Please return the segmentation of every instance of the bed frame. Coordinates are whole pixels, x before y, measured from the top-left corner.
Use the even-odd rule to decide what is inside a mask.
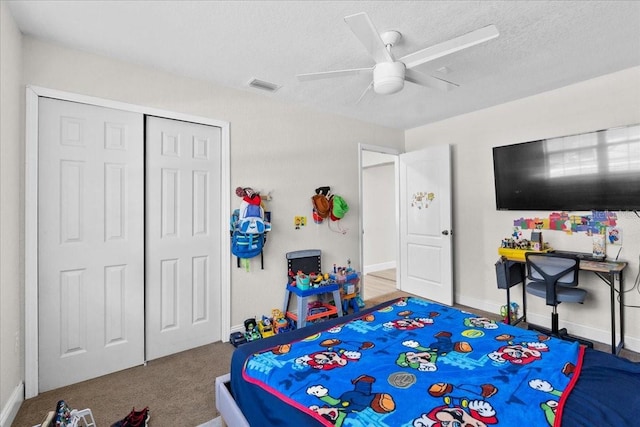
[[[237,405],[230,391],[230,373],[216,378],[215,383],[215,395],[216,409],[220,412],[223,426],[236,427],[251,427]]]

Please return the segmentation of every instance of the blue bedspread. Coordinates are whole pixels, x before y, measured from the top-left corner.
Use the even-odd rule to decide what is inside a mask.
[[[315,420],[316,425],[339,426],[443,426],[464,425],[485,426],[552,425],[560,415],[565,401],[579,375],[583,352],[577,344],[541,336],[535,332],[499,323],[448,307],[417,298],[405,298],[391,301],[345,322],[339,319],[323,328],[319,324],[296,332],[296,339],[290,343],[284,334],[265,341],[270,346],[252,352],[240,362],[234,354],[234,364],[243,363],[242,378],[255,386],[253,391],[238,393],[240,379],[232,375],[232,389],[240,406],[252,425],[308,425]],[[244,355],[251,348],[243,345]]]

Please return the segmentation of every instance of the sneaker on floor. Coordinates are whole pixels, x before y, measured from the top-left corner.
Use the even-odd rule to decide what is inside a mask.
[[[142,410],[136,412],[134,407],[131,412],[127,416],[121,420],[115,423],[110,427],[147,427],[150,416],[150,412],[147,406]]]

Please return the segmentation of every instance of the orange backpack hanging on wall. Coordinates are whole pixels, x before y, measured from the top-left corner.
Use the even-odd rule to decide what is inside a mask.
[[[330,191],[330,187],[320,187],[315,190],[316,194],[312,196],[313,214],[313,218],[316,223],[319,224],[323,222],[323,220],[329,217],[331,213],[331,207],[330,202],[328,197]]]

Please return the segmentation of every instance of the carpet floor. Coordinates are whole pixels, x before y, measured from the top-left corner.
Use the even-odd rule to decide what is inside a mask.
[[[228,343],[218,342],[148,362],[146,366],[139,366],[90,380],[42,393],[36,397],[24,401],[12,425],[16,427],[30,427],[40,423],[48,411],[54,410],[58,400],[65,400],[70,407],[76,409],[91,408],[97,426],[107,427],[126,416],[134,408],[139,409],[149,407],[151,415],[149,425],[154,427],[173,426],[195,427],[210,421],[219,416],[215,407],[214,394],[215,378],[229,372],[230,361],[234,347]]]

